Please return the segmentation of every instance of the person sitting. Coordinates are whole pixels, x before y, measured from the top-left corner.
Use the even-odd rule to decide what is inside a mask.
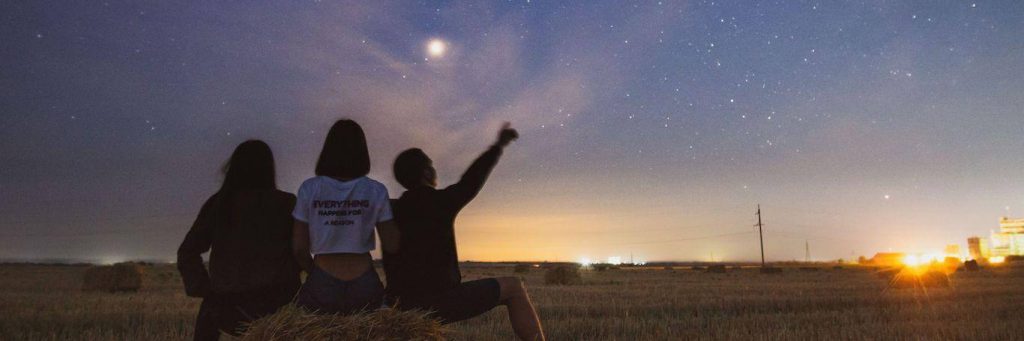
[[[300,285],[300,268],[291,255],[292,219],[290,213],[296,200],[294,195],[276,189],[274,161],[270,147],[262,141],[251,140],[238,145],[225,168],[225,175],[221,188],[206,201],[177,251],[177,264],[187,296],[203,298],[196,320],[194,334],[194,340],[218,340],[222,331],[237,336],[243,324],[275,312],[292,300]],[[203,265],[202,253],[210,252],[208,269]]]
[[[499,305],[507,306],[511,324],[516,335],[523,340],[545,340],[541,324],[521,279],[514,277],[491,278],[462,282],[458,261],[454,224],[457,214],[478,194],[501,155],[503,148],[518,137],[518,133],[506,123],[500,131],[497,142],[473,162],[459,182],[442,189],[437,189],[437,175],[431,160],[422,150],[414,148],[402,152],[395,160],[394,171],[397,181],[407,189],[393,204],[395,221],[398,227],[401,250],[393,253],[386,250],[383,255],[388,285],[387,294],[393,305],[400,309],[418,309],[432,311],[434,317],[447,324],[480,315]]]
[[[294,257],[308,275],[298,294],[296,305],[315,312],[331,314],[349,314],[381,307],[385,288],[374,268],[370,252],[376,248],[374,226],[379,230],[384,251],[397,251],[398,242],[386,186],[366,176],[370,169],[370,159],[363,130],[356,122],[349,120],[338,120],[329,131],[316,167],[316,176],[302,183],[293,213],[295,220],[293,229]]]

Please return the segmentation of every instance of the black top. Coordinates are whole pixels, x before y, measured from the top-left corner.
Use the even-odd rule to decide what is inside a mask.
[[[293,294],[300,284],[300,269],[291,252],[292,227],[293,219],[291,215],[296,199],[292,194],[275,190],[253,190],[235,193],[228,201],[219,193],[211,196],[203,206],[196,220],[178,250],[177,262],[185,287],[187,295],[195,297],[242,298],[289,291]],[[209,251],[209,273],[204,266],[201,254]]]
[[[404,192],[400,198],[392,202],[393,213],[400,235],[400,251],[394,254],[384,253],[384,265],[387,282],[387,293],[396,298],[414,299],[440,293],[460,284],[461,278],[455,241],[454,222],[459,211],[475,197],[482,187],[491,171],[498,161],[502,151],[500,147],[492,147],[474,161],[458,183],[440,190],[426,186],[417,187]]]

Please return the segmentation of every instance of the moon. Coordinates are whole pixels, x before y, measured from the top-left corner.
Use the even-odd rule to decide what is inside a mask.
[[[427,44],[427,52],[429,56],[437,58],[444,56],[447,49],[447,43],[440,39],[431,39]]]

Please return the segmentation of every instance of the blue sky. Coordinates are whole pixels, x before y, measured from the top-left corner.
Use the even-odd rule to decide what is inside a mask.
[[[1024,187],[1018,166],[1024,163],[1024,102],[1019,95],[1024,89],[1024,6],[1012,1],[843,2],[555,1],[460,3],[438,2],[295,2],[271,4],[88,2],[40,2],[3,4],[0,116],[0,258],[170,258],[205,198],[217,190],[220,167],[237,144],[252,137],[268,141],[276,153],[280,188],[291,192],[309,175],[328,126],[339,117],[354,118],[367,130],[374,164],[371,176],[387,184],[393,197],[402,193],[388,170],[395,155],[406,147],[422,147],[436,160],[443,184],[451,182],[491,142],[502,121],[510,121],[523,135],[508,151],[481,195],[459,220],[460,256],[478,260],[523,259],[570,260],[632,254],[649,259],[756,259],[753,211],[758,202],[766,209],[768,259],[803,259],[805,241],[810,241],[814,258],[850,258],[885,250],[934,251],[995,228],[1000,215],[1024,215]],[[425,46],[436,38],[448,47],[442,56],[430,56]]]

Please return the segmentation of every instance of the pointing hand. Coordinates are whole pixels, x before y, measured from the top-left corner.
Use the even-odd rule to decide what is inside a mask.
[[[512,141],[516,140],[519,136],[517,131],[511,128],[510,122],[505,122],[502,127],[499,133],[498,138],[496,145],[500,147],[504,147],[508,145]]]

